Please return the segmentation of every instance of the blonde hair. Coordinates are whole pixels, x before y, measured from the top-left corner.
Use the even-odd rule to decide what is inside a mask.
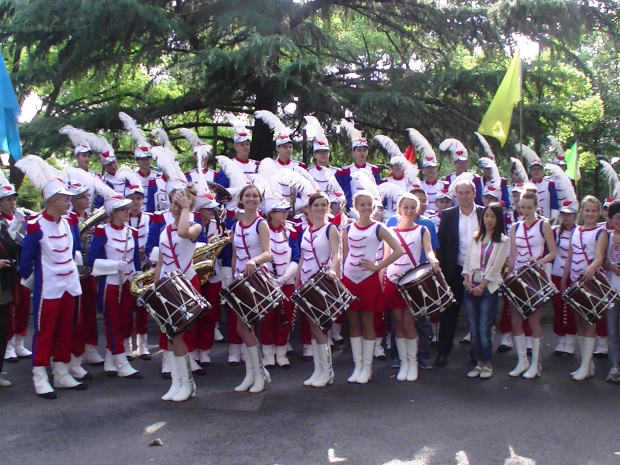
[[[595,204],[598,206],[599,212],[603,208],[599,199],[592,195],[586,195],[582,200],[580,206],[582,210],[586,202],[590,202]]]
[[[369,190],[362,190],[358,192],[353,196],[353,206],[355,207],[357,203],[358,198],[363,197],[367,197],[371,199],[374,203],[375,200],[372,194]]]
[[[521,194],[520,199],[521,200],[532,200],[537,207],[538,205],[538,195],[535,193],[527,190]]]
[[[413,194],[408,192],[403,194],[402,194],[399,199],[397,204],[397,208],[400,208],[404,200],[411,200],[415,202],[416,208],[417,209],[419,205],[418,198]]]
[[[249,185],[244,186],[239,193],[239,199],[237,205],[238,209],[243,209],[244,207],[242,203],[242,199],[246,191],[252,188],[256,190],[259,196],[259,201],[263,203],[263,196],[259,189],[255,186],[251,184],[247,184]]]

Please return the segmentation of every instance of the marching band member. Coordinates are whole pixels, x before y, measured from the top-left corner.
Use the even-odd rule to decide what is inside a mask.
[[[606,262],[604,266],[606,273],[611,285],[617,290],[620,290],[620,201],[614,199],[609,206],[609,220],[613,227],[610,233],[609,246],[606,253]],[[606,381],[620,384],[620,301],[615,306],[608,310],[605,315],[608,329],[608,340],[609,360],[612,365],[606,377]]]
[[[479,159],[479,163],[483,173],[481,177],[477,176],[475,180],[476,188],[476,197],[475,202],[479,205],[483,205],[482,197],[487,186],[492,185],[496,190],[501,189],[501,194],[498,192],[497,198],[503,202],[505,207],[510,206],[510,195],[508,189],[507,180],[499,175],[494,154],[485,138],[480,134],[476,132],[475,133],[484,150],[484,154]]]
[[[408,131],[409,137],[416,150],[422,154],[422,170],[424,174],[424,179],[421,184],[421,188],[426,192],[427,199],[426,212],[436,211],[435,201],[437,194],[447,187],[447,183],[438,179],[437,175],[438,167],[437,159],[435,153],[427,139],[415,129],[409,127]]]
[[[102,186],[97,190],[103,195],[106,213],[110,218],[110,223],[96,226],[88,254],[88,264],[92,269],[92,275],[99,278],[98,289],[99,293],[98,297],[104,312],[104,322],[106,337],[106,361],[104,368],[107,375],[141,380],[142,375],[130,365],[128,358],[132,353],[126,352],[125,341],[131,333],[132,313],[136,304],[136,298],[130,293],[130,286],[133,276],[141,270],[139,250],[136,231],[125,224],[129,221],[129,205],[131,201],[122,197],[107,186],[107,190]]]
[[[362,190],[356,193],[353,200],[353,205],[359,216],[359,220],[347,226],[343,231],[343,283],[355,297],[361,299],[352,303],[347,311],[350,324],[350,340],[355,368],[347,382],[364,384],[371,380],[372,366],[376,336],[374,325],[374,313],[383,311],[383,299],[377,299],[383,292],[378,271],[395,262],[404,252],[402,246],[383,224],[371,219],[375,203],[379,198],[379,193],[367,173],[360,172],[354,175],[357,184],[374,190]],[[379,263],[375,262],[379,243],[383,240],[394,251]]]
[[[446,209],[449,208],[453,205],[453,199],[451,194],[449,188],[444,188],[441,192],[437,193],[435,200],[435,204],[437,211],[433,214],[429,215],[429,219],[432,221],[435,226],[436,231],[438,232],[441,221],[441,212]]]
[[[575,223],[577,215],[578,203],[575,198],[575,202],[567,201],[560,209],[560,224],[552,228],[556,246],[557,254],[553,264],[551,278],[558,291],[553,297],[554,318],[553,329],[558,338],[555,349],[555,353],[559,355],[567,354],[571,355],[574,354],[577,338],[576,334],[577,330],[574,313],[567,305],[560,293],[562,277],[563,275],[570,244],[570,238],[575,227]]]
[[[556,188],[554,182],[545,175],[542,162],[539,156],[531,149],[521,144],[515,144],[516,150],[522,153],[525,159],[527,159],[530,165],[530,171],[529,173],[531,177],[530,182],[534,184],[537,188],[538,202],[539,207],[542,211],[542,216],[553,220],[557,218],[558,214],[558,198]]]
[[[516,202],[512,202],[512,192],[514,188],[521,187],[528,182],[528,177],[527,172],[524,167],[521,161],[518,158],[512,157],[510,159],[512,163],[511,168],[511,176],[512,184],[508,186],[508,190],[511,195],[511,207],[518,205],[518,198]]]
[[[510,232],[510,253],[508,265],[508,273],[518,270],[527,265],[533,259],[540,265],[550,264],[556,258],[556,246],[551,228],[548,222],[536,217],[538,198],[536,194],[527,191],[522,194],[520,201],[520,207],[524,220],[512,225]],[[508,375],[513,377],[520,376],[530,379],[541,375],[541,348],[542,329],[540,321],[543,309],[539,308],[527,318],[532,332],[532,363],[528,363],[522,315],[517,311],[513,311],[511,316],[512,324],[513,343],[517,351],[518,362],[515,368]]]
[[[588,195],[582,198],[580,211],[584,224],[574,229],[571,234],[569,250],[565,262],[571,266],[565,266],[562,279],[561,292],[565,291],[569,286],[580,278],[586,282],[592,279],[596,270],[603,265],[609,241],[609,236],[606,230],[598,226],[597,222],[601,212],[601,203],[595,196]],[[577,370],[571,373],[572,379],[580,381],[594,375],[594,365],[592,361],[595,343],[596,327],[588,323],[580,313],[575,311],[578,339],[581,355],[581,365]]]
[[[496,201],[484,207],[482,220],[478,230],[472,239],[463,266],[464,285],[466,291],[463,295],[463,303],[467,312],[471,334],[472,352],[472,357],[477,363],[476,367],[466,375],[471,378],[478,377],[489,380],[493,372],[491,364],[493,346],[492,337],[492,329],[497,311],[498,297],[497,291],[502,281],[501,270],[507,258],[509,247],[509,238],[505,235],[504,217],[501,205]]]
[[[14,272],[17,285],[14,290],[17,295],[9,309],[7,317],[7,333],[1,336],[7,338],[7,344],[4,350],[0,347],[0,354],[6,362],[15,363],[21,358],[30,358],[33,353],[24,346],[25,337],[27,333],[30,310],[30,291],[25,287],[19,284],[19,279],[16,266],[8,267],[2,266],[2,275],[7,275],[9,267]],[[17,247],[18,254],[25,235],[25,212],[22,208],[17,209],[16,204],[18,193],[0,170],[0,223],[4,225],[5,229],[11,240],[8,247]],[[11,255],[5,252],[3,260],[10,259],[5,255]],[[4,281],[11,281],[5,276]]]
[[[228,244],[214,262],[214,273],[201,287],[201,293],[211,305],[211,309],[199,320],[195,324],[197,346],[193,353],[193,357],[203,367],[209,366],[211,362],[210,353],[214,343],[216,324],[221,313],[219,294],[222,288],[221,270],[224,265],[230,268],[231,250]],[[201,193],[201,185],[197,183],[196,187],[199,192],[196,202],[195,211],[199,220],[205,231],[206,244],[214,237],[227,233],[216,217],[220,206],[214,199],[212,195],[205,190]]]
[[[457,139],[450,138],[443,140],[439,146],[440,151],[448,151],[452,154],[453,162],[456,171],[448,175],[445,180],[449,186],[460,175],[468,170],[468,162],[469,164],[468,152],[465,146]]]
[[[233,137],[233,147],[236,154],[235,158],[232,161],[236,164],[238,168],[242,170],[246,178],[250,179],[251,175],[256,173],[258,166],[258,162],[250,158],[251,141],[250,137],[250,133],[241,119],[231,113],[226,113],[224,116],[232,126],[235,133]]]
[[[182,127],[179,131],[193,146],[193,156],[196,164],[196,168],[189,172],[185,173],[187,180],[197,186],[200,176],[207,182],[213,182],[225,187],[229,186],[228,180],[222,171],[215,171],[208,168],[207,164],[212,150],[212,146],[204,143],[193,131]]]
[[[454,293],[455,303],[449,307],[442,313],[439,330],[438,341],[438,354],[435,364],[439,366],[445,366],[453,346],[457,320],[464,292],[464,283],[461,275],[470,241],[478,229],[482,214],[483,208],[474,204],[475,186],[472,181],[473,177],[472,173],[465,172],[451,184],[450,190],[456,194],[457,206],[443,210],[438,234],[439,246],[437,253],[446,281]]]
[[[136,173],[128,168],[121,168],[117,173],[117,178],[123,181],[125,188],[123,197],[131,202],[128,206],[129,212],[129,217],[128,226],[134,229],[138,244],[138,249],[140,260],[141,271],[150,266],[145,252],[150,222],[151,214],[142,210],[145,195],[140,178]],[[128,330],[124,345],[128,356],[133,353],[132,332],[136,334],[136,353],[142,360],[149,361],[151,357],[148,347],[148,314],[144,306],[136,303],[135,310],[135,322],[130,317]]]
[[[366,139],[362,137],[362,133],[355,128],[354,124],[342,118],[341,125],[345,130],[351,141],[351,146],[354,163],[339,170],[336,176],[345,194],[347,201],[347,207],[352,208],[352,199],[355,194],[364,188],[352,177],[357,171],[365,171],[377,185],[380,183],[379,167],[367,163],[368,153],[368,144]]]
[[[19,269],[22,277],[28,285],[32,286],[34,334],[33,339],[33,375],[35,390],[39,396],[50,399],[56,398],[56,394],[49,382],[46,368],[53,356],[54,380],[54,387],[79,390],[86,389],[86,385],[78,382],[71,376],[67,365],[71,359],[72,322],[78,310],[77,299],[81,294],[81,290],[75,258],[81,263],[81,244],[74,240],[71,222],[65,217],[69,208],[71,194],[62,181],[56,178],[56,172],[40,158],[30,154],[16,162],[16,166],[26,174],[36,187],[41,188],[45,207],[44,211],[35,219],[28,223],[27,234],[23,243]]]
[[[337,227],[326,220],[329,208],[329,197],[323,192],[316,192],[309,197],[307,209],[309,224],[305,229],[301,241],[301,256],[298,268],[297,287],[301,286],[324,267],[329,268],[328,273],[330,277],[338,277],[340,270],[340,255],[339,246],[340,238]],[[327,335],[314,323],[310,322],[314,360],[314,370],[312,376],[302,383],[306,386],[323,387],[333,382],[334,374],[332,364],[332,356]],[[371,345],[374,349],[374,339]],[[372,361],[372,350],[370,356]]]
[[[13,302],[13,290],[15,285],[16,279],[17,264],[19,259],[18,252],[18,246],[9,233],[6,223],[3,220],[0,224],[0,354],[4,354],[7,348],[11,305]],[[2,378],[4,358],[0,358],[0,387],[9,387],[13,384],[8,380]]]
[[[266,221],[258,216],[259,204],[263,201],[262,196],[258,188],[249,184],[240,191],[238,207],[244,210],[244,218],[233,225],[232,236],[233,250],[232,267],[234,271],[233,279],[243,273],[247,275],[253,273],[258,267],[265,266],[271,258],[269,228]],[[253,330],[245,326],[241,319],[237,319],[237,331],[244,343],[243,348],[246,370],[246,374],[242,383],[235,388],[235,392],[249,391],[256,394],[264,390],[265,380],[269,383],[271,379],[267,370],[263,368],[259,352],[258,340]]]
[[[422,262],[422,250],[436,272],[439,267],[439,263],[434,254],[431,244],[431,237],[427,227],[414,223],[418,216],[418,199],[412,194],[406,193],[401,196],[397,206],[399,217],[399,225],[391,229],[406,252],[381,272],[385,290],[385,302],[387,309],[391,311],[394,319],[395,328],[396,344],[400,361],[400,369],[397,376],[398,381],[415,381],[418,376],[418,362],[417,358],[418,346],[418,335],[415,324],[415,319],[410,312],[406,303],[400,294],[397,287],[398,281],[410,270]],[[386,244],[384,257],[388,256],[393,250]]]
[[[173,197],[170,212],[174,221],[166,226],[160,235],[158,260],[156,264],[154,278],[156,282],[163,278],[165,274],[180,269],[190,281],[196,290],[200,291],[199,279],[192,263],[196,242],[202,231],[202,226],[194,222],[190,213],[194,206],[196,199],[196,189],[189,183],[185,188],[176,190]],[[166,394],[162,396],[162,400],[184,401],[196,395],[196,387],[192,376],[191,359],[188,347],[184,339],[184,333],[168,340],[169,361],[170,362],[172,385]],[[171,173],[164,168],[165,172],[170,175]]]
[[[323,129],[317,118],[313,116],[304,116],[306,123],[306,128],[312,132],[314,138],[312,148],[312,152],[315,163],[315,165],[308,168],[308,172],[315,180],[320,187],[321,191],[326,192],[328,182],[327,171],[335,176],[339,169],[330,165],[330,149],[328,141]]]
[[[145,196],[143,203],[142,210],[150,212],[165,209],[162,204],[168,202],[168,198],[165,192],[165,180],[162,186],[161,175],[151,169],[151,163],[152,159],[151,146],[147,140],[141,128],[137,125],[136,121],[124,112],[119,112],[119,119],[123,122],[124,128],[131,136],[133,140],[134,157],[139,169],[136,172],[139,177]]]

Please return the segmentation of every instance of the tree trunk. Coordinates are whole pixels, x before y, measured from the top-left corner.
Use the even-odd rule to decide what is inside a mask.
[[[251,157],[255,159],[260,160],[273,156],[274,148],[274,144],[273,135],[270,128],[260,120],[255,120],[252,138]],[[275,96],[267,90],[261,89],[256,94],[256,101],[255,110],[268,110],[275,114],[277,113],[277,100]]]

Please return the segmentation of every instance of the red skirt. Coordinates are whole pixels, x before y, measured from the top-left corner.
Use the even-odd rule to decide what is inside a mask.
[[[359,283],[355,283],[345,276],[343,276],[342,282],[349,291],[360,300],[353,301],[347,311],[376,312],[383,312],[385,308],[383,290],[382,290],[378,272],[376,272]]]
[[[407,309],[408,306],[405,300],[400,293],[398,289],[398,285],[385,278],[385,305],[388,310],[401,309]]]

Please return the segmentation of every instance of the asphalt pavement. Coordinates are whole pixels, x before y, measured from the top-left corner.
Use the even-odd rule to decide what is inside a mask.
[[[447,366],[421,371],[417,382],[398,382],[388,361],[375,360],[372,381],[366,385],[346,383],[353,367],[349,347],[334,354],[335,383],[322,389],[302,386],[312,371],[312,362],[302,362],[297,336],[293,336],[294,353],[290,355],[291,369],[271,368],[272,381],[262,394],[232,392],[244,377],[244,366],[232,367],[226,363],[227,344],[215,344],[206,376],[196,376],[198,397],[182,403],[160,401],[171,381],[160,378],[161,352],[152,344],[152,361],[135,360],[132,364],[144,374],[144,380],[106,378],[101,367],[87,367],[94,377],[87,391],[59,391],[57,400],[44,400],[34,394],[29,360],[4,366],[13,387],[0,389],[1,435],[1,464],[156,464],[307,465],[336,463],[369,465],[492,464],[526,465],[559,464],[620,464],[620,386],[604,382],[609,366],[608,360],[596,360],[597,376],[575,383],[568,374],[579,365],[578,356],[555,356],[550,311],[543,320],[545,329],[542,377],[531,380],[506,376],[516,363],[515,351],[502,354],[494,352],[494,375],[490,380],[468,379],[465,374],[471,369],[469,345],[456,343]],[[156,327],[150,327],[149,342],[157,342]],[[467,331],[462,320],[457,335],[461,336]],[[158,438],[162,445],[149,445]]]

